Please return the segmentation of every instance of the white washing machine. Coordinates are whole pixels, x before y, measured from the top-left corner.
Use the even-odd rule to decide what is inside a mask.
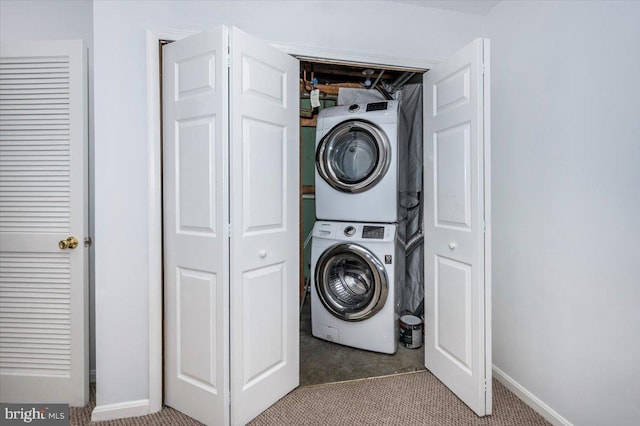
[[[313,230],[311,261],[311,316],[313,336],[336,343],[366,350],[391,354],[396,352],[399,332],[398,325],[400,310],[400,279],[404,266],[404,257],[397,236],[397,224],[373,224],[317,221]]]
[[[315,179],[316,217],[321,220],[393,223],[399,221],[398,178],[398,101],[389,101],[333,107],[321,110],[318,117],[316,132],[316,168]]]

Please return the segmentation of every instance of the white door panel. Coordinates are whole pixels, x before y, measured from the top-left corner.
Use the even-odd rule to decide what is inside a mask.
[[[425,225],[425,365],[462,400],[479,415],[491,414],[490,358],[490,302],[487,298],[490,288],[484,230],[489,211],[485,171],[490,166],[484,155],[490,143],[484,132],[489,120],[485,112],[485,77],[483,67],[485,52],[482,39],[477,39],[454,56],[425,74],[424,88],[425,116]],[[485,391],[485,381],[489,382],[489,388]]]
[[[227,28],[219,28],[168,45],[163,48],[163,106],[164,144],[163,151],[164,201],[165,363],[165,403],[207,424],[229,424],[228,298],[229,248],[227,232],[228,214],[227,190],[228,186],[227,161],[228,113]]]
[[[88,328],[88,249],[84,247],[83,240],[88,234],[88,148],[86,51],[81,41],[48,41],[44,42],[4,42],[0,48],[0,106],[2,117],[0,124],[0,402],[68,403],[74,406],[85,406],[89,397],[88,374],[89,351]],[[58,242],[71,236],[77,237],[78,247],[59,249]]]
[[[298,61],[235,29],[222,28],[174,42],[164,48],[164,165],[165,253],[165,399],[167,404],[207,424],[244,424],[298,385],[298,183],[299,179],[298,78]]]
[[[231,32],[231,165],[231,366],[232,424],[245,424],[295,387],[299,382],[298,287],[299,257],[298,253],[299,211],[298,201],[299,169],[298,77],[299,65],[297,60],[234,28]]]

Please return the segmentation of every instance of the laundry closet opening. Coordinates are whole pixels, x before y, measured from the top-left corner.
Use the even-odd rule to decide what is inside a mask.
[[[422,327],[405,325],[400,336],[401,318],[410,323],[409,315],[423,321],[422,185],[422,156],[423,122],[422,85],[424,70],[412,70],[387,66],[326,61],[301,57],[300,69],[300,386],[357,379],[416,371],[425,369]]]
[[[423,107],[422,102],[424,70],[399,67],[331,61],[323,59],[300,58],[300,64],[300,227],[299,231],[300,269],[300,386],[310,385],[425,370],[423,336],[413,337],[412,344],[417,348],[409,348],[398,340],[401,315],[413,315],[423,319],[423,256],[421,235]],[[379,174],[381,179],[394,174],[393,186],[380,195],[370,197],[366,210],[373,210],[392,205],[397,217],[379,221],[356,215],[347,220],[337,219],[326,221],[322,215],[317,215],[317,185],[319,177],[316,171],[318,118],[330,110],[357,105],[364,114],[369,110],[395,117],[395,135],[386,135],[389,146],[385,158],[396,167],[387,165]],[[364,345],[334,338],[334,342],[312,336],[312,263],[313,229],[317,222],[332,222],[343,228],[353,224],[361,236],[368,229],[373,235],[382,228],[387,237],[381,252],[373,256],[380,263],[381,277],[376,278],[371,273],[375,268],[375,260],[371,262],[372,271],[358,268],[349,252],[339,254],[348,272],[359,274],[361,282],[355,282],[356,288],[369,280],[387,288],[381,292],[387,297],[372,308],[372,314],[344,322]],[[357,154],[351,157],[352,164],[366,162],[362,158],[373,160],[383,154],[383,148],[356,143],[346,149],[356,149]],[[362,349],[369,342],[377,342],[382,332],[379,327],[382,322],[387,330],[384,345],[394,347],[385,352]],[[389,123],[382,125],[368,115],[353,112],[353,119],[361,124],[373,123],[372,133],[386,131]],[[377,193],[378,182],[374,181],[359,194]],[[158,62],[162,65],[163,47],[172,40],[160,40]],[[161,123],[164,115],[162,83],[159,90]],[[358,245],[369,251],[371,245],[361,241]],[[350,180],[357,185],[364,180],[356,176]],[[160,82],[165,78],[160,67]],[[389,265],[397,266],[391,274]],[[366,296],[368,289],[360,287]],[[364,164],[365,175],[369,167]],[[163,345],[163,358],[167,357]]]
[[[313,364],[307,355],[319,355],[314,362],[327,368],[316,371],[326,382],[407,371],[395,365],[388,370],[366,371],[366,367],[384,366],[406,349],[397,344],[403,312],[425,315],[424,359],[419,348],[407,350],[417,360],[407,370],[422,369],[422,363],[480,416],[491,412],[490,302],[490,252],[489,83],[489,41],[477,38],[447,60],[432,66],[425,62],[424,88],[419,75],[404,74],[388,80],[382,72],[373,64],[393,61],[361,60],[351,82],[366,87],[339,88],[337,94],[326,93],[338,80],[335,75],[323,78],[315,60],[291,57],[291,49],[274,47],[238,29],[222,26],[178,40],[163,47],[163,95],[164,349],[164,403],[208,424],[246,423],[298,385],[310,384],[302,374]],[[313,169],[313,182],[300,177],[300,132],[311,132],[311,141],[302,150],[316,167],[303,166],[307,176]],[[338,357],[332,366],[329,356],[349,347],[380,356],[373,359]],[[301,184],[314,186],[303,190],[304,203],[314,195],[313,233],[309,221],[301,217]],[[300,343],[300,308],[310,307],[311,336]],[[316,119],[315,130],[300,125],[300,94],[310,96],[304,119]],[[408,318],[405,322],[413,346],[420,346],[420,327]],[[309,266],[305,288],[312,294],[300,299],[300,269]],[[330,344],[324,354],[312,344]],[[342,377],[328,374],[339,369],[350,374]],[[301,262],[300,247],[311,251]],[[321,105],[337,95],[335,106]]]

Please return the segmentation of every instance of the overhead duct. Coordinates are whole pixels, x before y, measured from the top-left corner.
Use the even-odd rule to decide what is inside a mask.
[[[403,74],[394,81],[388,85],[387,90],[390,94],[394,93],[399,89],[410,79],[417,73],[414,72],[406,72]]]
[[[376,90],[383,95],[385,99],[390,100],[394,99],[388,91],[384,88],[382,84],[375,87]]]

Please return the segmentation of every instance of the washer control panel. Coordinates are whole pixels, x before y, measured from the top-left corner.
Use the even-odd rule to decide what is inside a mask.
[[[337,222],[317,221],[314,226],[312,236],[318,239],[326,239],[338,241],[368,241],[372,242],[387,241],[393,241],[396,236],[396,224],[374,224],[352,223]]]
[[[367,239],[384,239],[384,233],[385,227],[383,226],[372,226],[364,225],[363,228],[362,234],[362,238]]]
[[[345,227],[344,232],[345,235],[349,237],[353,236],[356,232],[356,228],[354,226],[348,225],[350,226]]]

